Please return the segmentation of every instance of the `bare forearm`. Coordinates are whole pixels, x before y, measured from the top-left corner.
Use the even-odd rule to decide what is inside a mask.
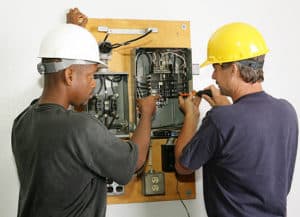
[[[138,159],[136,167],[136,169],[138,169],[144,164],[147,154],[149,146],[151,134],[151,116],[147,115],[142,115],[140,119],[137,127],[136,130],[135,130],[131,140],[136,144],[138,145],[139,155],[138,154]]]
[[[192,138],[194,135],[196,131],[198,122],[198,115],[196,118],[195,115],[190,114],[192,115],[189,115],[185,116],[184,121],[184,123],[179,136],[176,142],[175,151],[175,166],[178,173],[183,174],[189,174],[194,171],[192,171],[187,169],[181,166],[180,161],[180,157],[184,148]]]

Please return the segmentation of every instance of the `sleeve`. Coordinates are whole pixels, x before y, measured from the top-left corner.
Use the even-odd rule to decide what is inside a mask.
[[[208,113],[207,115],[203,120],[201,125],[199,129],[191,140],[186,146],[183,150],[180,160],[182,165],[189,169],[196,170],[202,166],[208,161],[213,158],[215,154],[217,149],[221,144],[223,140],[217,128]]]
[[[137,146],[130,141],[126,142],[118,138],[110,132],[108,130],[101,122],[96,119],[91,118],[84,127],[79,128],[78,134],[74,136],[80,140],[77,142],[79,149],[79,153],[80,157],[84,162],[88,168],[98,175],[102,177],[110,178],[120,184],[127,184],[130,180],[135,171],[138,153]]]

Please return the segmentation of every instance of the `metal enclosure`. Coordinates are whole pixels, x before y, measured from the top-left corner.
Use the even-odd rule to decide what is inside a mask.
[[[189,92],[192,88],[192,73],[191,52],[191,48],[138,48],[133,51],[135,83],[135,98],[143,97],[154,94],[161,95],[160,99],[157,103],[157,110],[152,122],[152,137],[164,138],[167,137],[177,136],[178,132],[182,125],[184,116],[182,112],[180,111],[178,103],[178,92]],[[136,116],[136,122],[138,122],[138,116]]]
[[[128,90],[128,73],[103,73],[101,74],[96,74],[95,77],[97,83],[94,91],[93,96],[89,101],[86,107],[86,111],[92,114],[96,117],[114,134],[118,137],[123,138],[129,138],[129,113]]]

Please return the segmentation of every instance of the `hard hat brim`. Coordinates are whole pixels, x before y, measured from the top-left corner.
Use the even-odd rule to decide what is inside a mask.
[[[101,65],[100,66],[108,67],[108,64],[100,60],[97,62]]]
[[[207,60],[206,61],[201,64],[200,63],[200,68],[202,68],[206,66],[211,64],[211,62]]]

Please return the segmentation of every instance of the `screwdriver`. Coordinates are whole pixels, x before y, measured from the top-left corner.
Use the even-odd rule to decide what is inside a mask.
[[[209,96],[212,97],[212,93],[211,90],[207,89],[208,90],[202,90],[195,92],[197,91],[193,91],[192,94],[192,95],[200,97],[204,94]],[[189,93],[180,93],[180,96],[186,97],[190,95]]]

